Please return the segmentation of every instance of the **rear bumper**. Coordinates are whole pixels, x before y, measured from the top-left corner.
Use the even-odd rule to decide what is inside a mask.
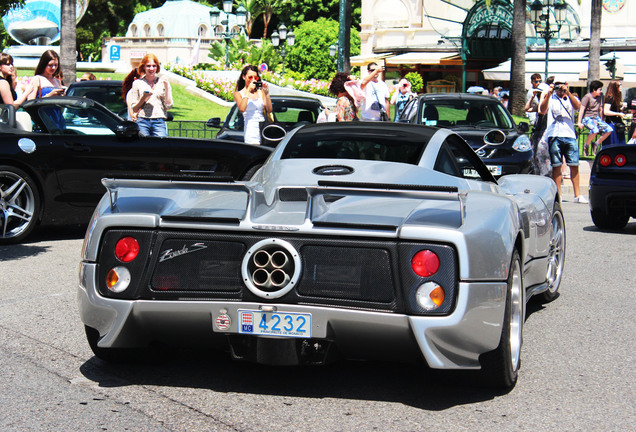
[[[440,369],[479,369],[479,355],[496,348],[500,339],[504,313],[506,290],[505,282],[460,283],[456,306],[453,312],[446,316],[411,316],[403,314],[321,306],[289,305],[282,303],[253,303],[230,301],[216,301],[127,300],[109,299],[99,295],[95,287],[96,265],[91,263],[81,263],[78,299],[80,315],[84,324],[99,331],[101,338],[97,345],[104,348],[144,346],[154,341],[172,344],[201,346],[207,343],[227,343],[227,336],[238,334],[237,309],[259,309],[263,306],[274,307],[281,312],[302,312],[312,314],[312,338],[331,340],[345,356],[355,358],[377,358],[374,354],[385,353],[394,360],[413,360],[423,357],[430,367]],[[231,324],[222,331],[215,323],[220,315],[228,316]]]
[[[590,208],[608,214],[612,213],[629,215],[633,217],[636,215],[636,181],[623,180],[619,181],[612,179],[600,179],[593,176],[590,180],[589,194]]]

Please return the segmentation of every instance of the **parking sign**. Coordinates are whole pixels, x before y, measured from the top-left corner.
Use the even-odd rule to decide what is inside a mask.
[[[121,49],[120,45],[111,45],[110,48],[110,59],[111,61],[120,60],[120,49]]]

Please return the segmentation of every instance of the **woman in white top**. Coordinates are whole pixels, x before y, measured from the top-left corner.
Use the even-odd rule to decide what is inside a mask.
[[[148,136],[153,136],[162,137],[167,136],[167,129],[166,125],[167,111],[172,107],[173,103],[171,87],[167,80],[157,75],[160,69],[158,58],[153,54],[146,54],[143,58],[138,69],[140,75],[144,75],[143,77],[134,81],[132,87],[127,96],[127,100],[128,104],[131,108],[133,119],[136,115],[136,120],[141,134]]]
[[[264,110],[269,114],[273,111],[267,83],[263,83],[260,79],[258,68],[252,64],[244,67],[238,80],[234,94],[235,101],[239,110],[243,113],[244,121],[244,142],[248,144],[254,144],[258,145],[261,143],[260,128],[260,123],[265,120]]]

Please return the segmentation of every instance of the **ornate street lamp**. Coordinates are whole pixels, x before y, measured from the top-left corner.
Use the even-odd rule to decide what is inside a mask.
[[[226,18],[220,21],[220,11],[216,6],[212,7],[209,13],[210,17],[210,21],[213,28],[220,24],[224,26],[224,33],[218,35],[223,38],[226,44],[226,61],[225,66],[229,69],[229,43],[234,37],[240,34],[240,32],[234,32],[229,29],[229,21],[228,17],[232,10],[232,0],[223,0],[223,10]],[[243,30],[246,22],[247,10],[241,5],[236,12],[236,23],[241,30]]]
[[[540,0],[534,0],[530,7],[531,21],[535,29],[536,34],[542,36],[545,42],[545,75],[544,80],[548,78],[549,60],[550,40],[554,37],[558,35],[562,25],[566,23],[566,18],[567,4],[562,0],[544,0],[544,3]],[[553,13],[556,23],[551,23],[551,12]]]
[[[285,42],[281,47],[280,53],[282,57],[282,76],[284,76],[285,66],[285,58],[287,54],[286,46],[292,47],[295,42],[295,36],[292,31],[288,31],[287,27],[283,24],[281,24],[278,29],[278,31],[274,31],[271,35],[271,40],[274,47],[278,47],[281,43],[281,41]]]

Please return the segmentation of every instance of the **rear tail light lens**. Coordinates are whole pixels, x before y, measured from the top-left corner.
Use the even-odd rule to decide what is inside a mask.
[[[621,167],[625,165],[627,161],[626,157],[622,154],[615,155],[614,162],[616,166]]]
[[[118,260],[125,263],[133,261],[137,257],[139,253],[139,243],[135,238],[128,236],[129,237],[124,237],[118,241],[115,247],[115,254]]]
[[[610,165],[612,161],[612,157],[607,154],[605,154],[600,157],[599,162],[601,166],[606,167]]]
[[[436,309],[441,306],[445,298],[445,293],[443,288],[435,282],[430,281],[425,283],[418,288],[416,294],[416,298],[418,305],[428,312]]]
[[[106,277],[106,283],[109,290],[115,293],[120,293],[124,291],[130,284],[131,280],[131,276],[130,272],[127,268],[122,266],[117,266],[119,267],[115,267],[109,271]]]
[[[412,270],[420,277],[428,277],[434,274],[438,271],[440,265],[440,261],[438,256],[433,252],[429,250],[423,250],[416,253],[413,257],[411,263]]]

